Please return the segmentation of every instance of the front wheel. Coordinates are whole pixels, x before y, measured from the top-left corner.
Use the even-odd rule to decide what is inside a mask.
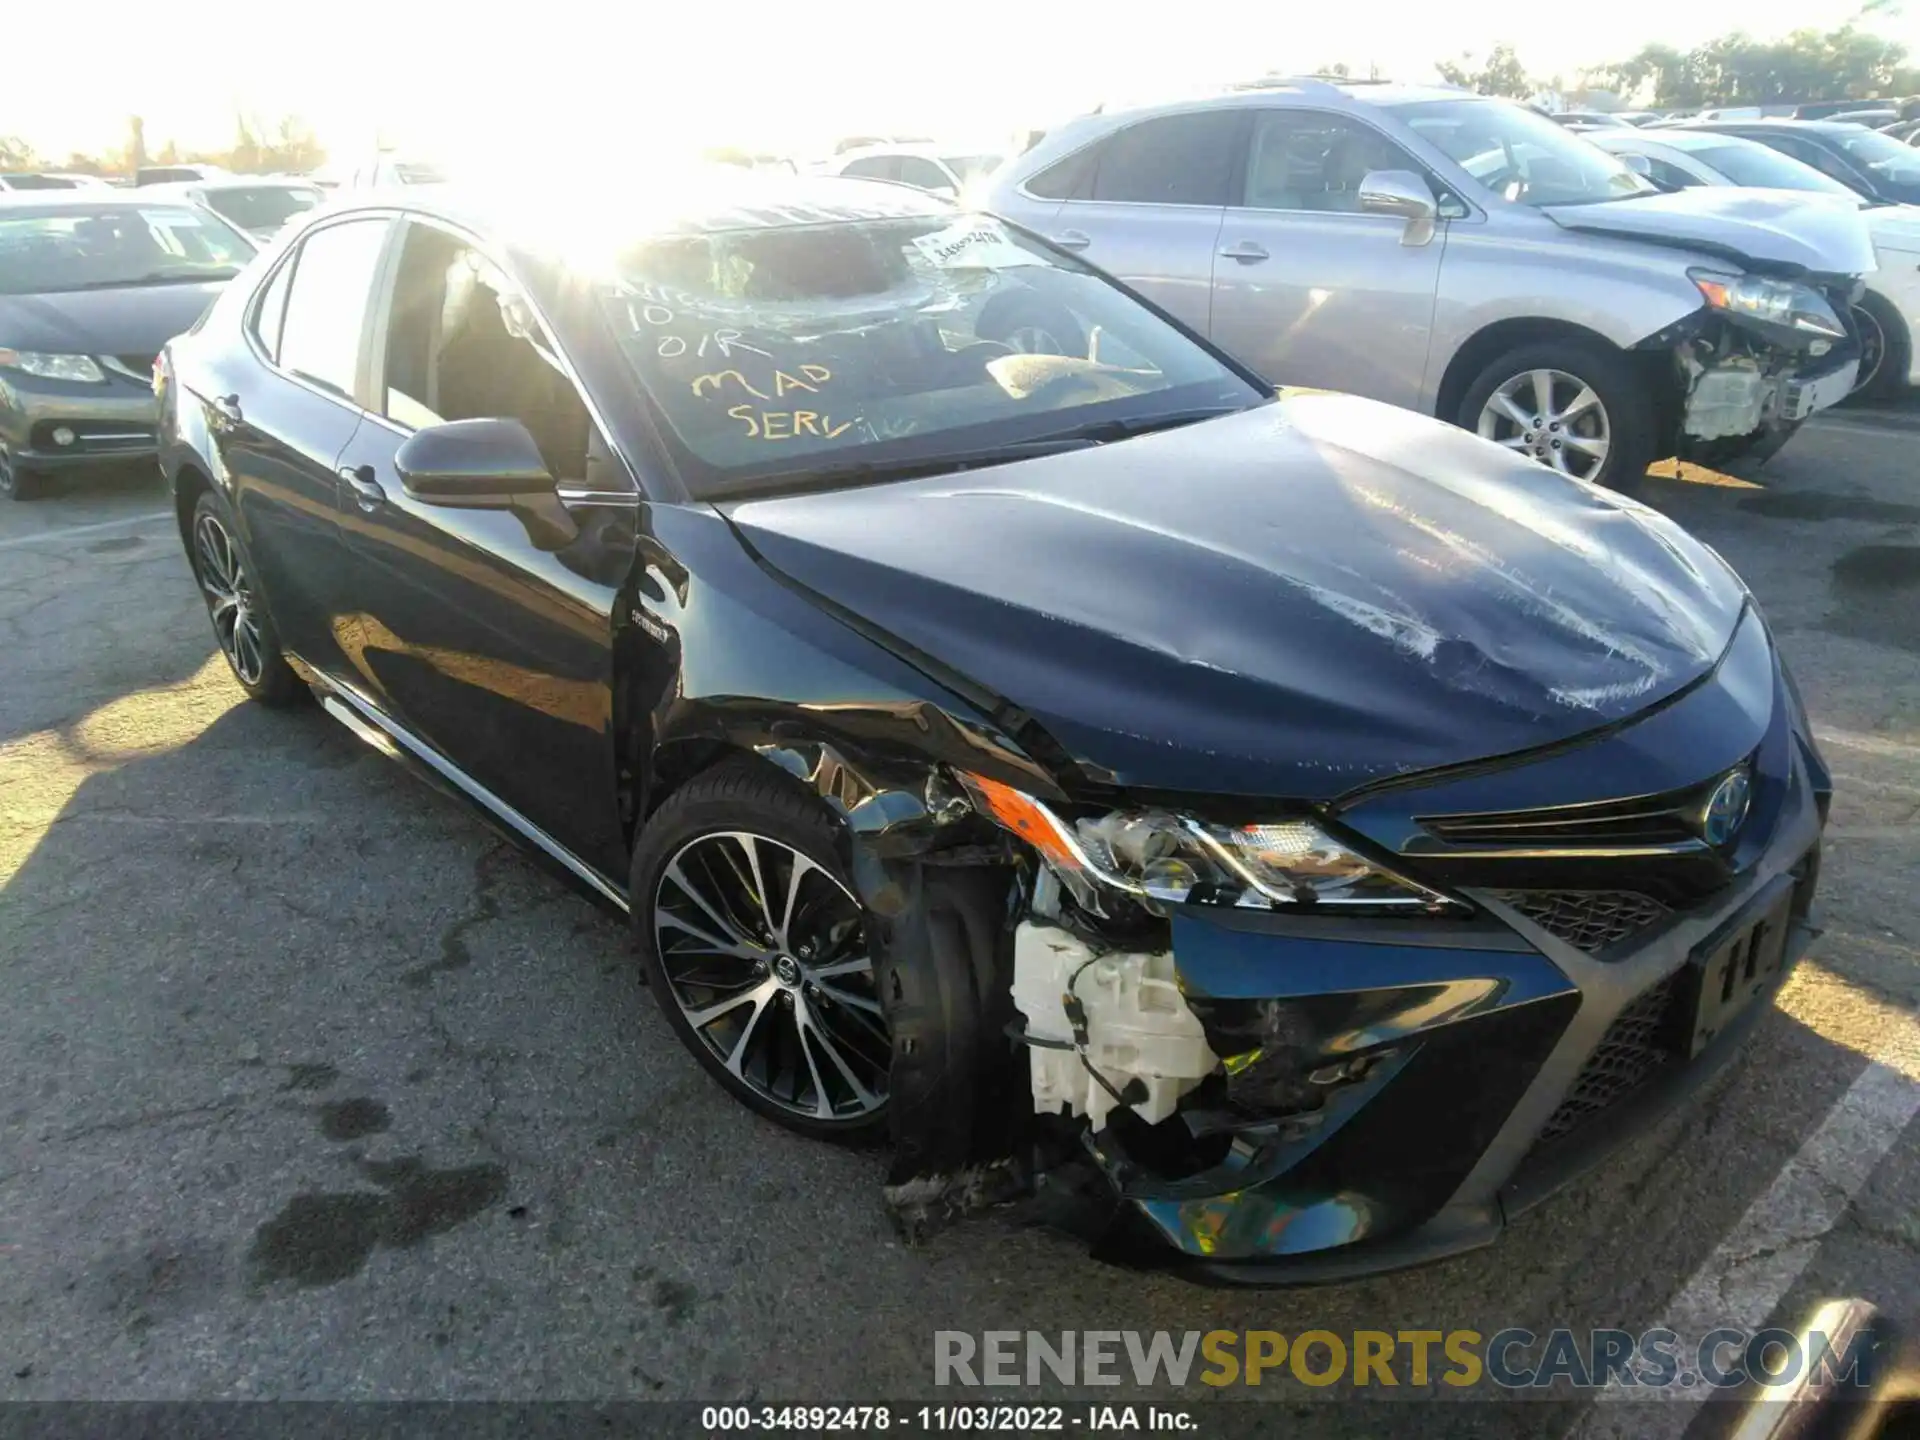
[[[1894,399],[1905,389],[1910,362],[1911,337],[1898,311],[1878,294],[1867,292],[1852,309],[1851,320],[1860,340],[1861,353],[1855,386],[1848,398],[1851,402]]]
[[[260,599],[252,563],[225,503],[210,489],[199,496],[193,511],[189,557],[195,578],[201,590],[219,647],[237,681],[252,699],[270,706],[284,706],[299,698],[305,689],[282,655],[277,633]]]
[[[649,822],[634,854],[630,896],[645,978],[670,1026],[709,1073],[746,1106],[790,1129],[817,1138],[850,1140],[876,1134],[884,1123],[893,1045],[870,950],[869,926],[836,851],[834,821],[763,761],[729,762],[692,780],[665,802]]]
[[[0,501],[27,501],[41,498],[46,492],[46,483],[43,476],[16,463],[8,447],[0,442]]]
[[[1637,486],[1655,455],[1653,407],[1646,387],[1625,357],[1600,346],[1576,341],[1544,341],[1516,347],[1487,365],[1467,388],[1456,420],[1462,427],[1570,477],[1593,485],[1625,490]]]

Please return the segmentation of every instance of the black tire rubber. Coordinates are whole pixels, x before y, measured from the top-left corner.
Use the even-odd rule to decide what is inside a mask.
[[[1071,313],[1062,306],[1033,295],[1015,292],[997,296],[984,307],[975,326],[975,334],[980,340],[1012,345],[1009,337],[1020,329],[1030,328],[1046,332],[1061,348],[1053,353],[1085,359],[1088,346],[1087,336]]]
[[[1855,308],[1868,311],[1884,336],[1884,350],[1878,373],[1870,382],[1858,386],[1842,403],[1870,403],[1898,398],[1905,393],[1912,352],[1912,336],[1898,310],[1881,296],[1870,291],[1865,293]]]
[[[43,473],[14,465],[9,454],[0,446],[0,500],[23,502],[41,499],[50,492],[52,485]]]
[[[201,579],[201,566],[193,536],[202,515],[213,514],[239,552],[241,562],[252,582],[257,600],[257,625],[264,654],[261,679],[253,684],[242,678],[222,647],[222,657],[227,659],[230,674],[254,702],[272,708],[286,708],[307,699],[311,692],[286,663],[266,599],[259,589],[259,572],[245,544],[229,506],[218,490],[206,489],[199,495],[191,515],[187,552],[197,587]]]
[[[1506,352],[1484,367],[1467,388],[1457,413],[1448,419],[1471,432],[1477,430],[1479,415],[1490,395],[1520,371],[1552,368],[1577,377],[1595,390],[1606,410],[1612,437],[1606,460],[1592,484],[1625,492],[1639,488],[1648,466],[1660,457],[1655,432],[1655,408],[1646,384],[1625,355],[1603,344],[1568,339],[1530,342]]]
[[[789,845],[820,866],[851,893],[856,893],[836,843],[836,823],[824,805],[800,792],[792,779],[762,760],[743,758],[725,762],[683,784],[650,818],[634,850],[629,883],[630,911],[644,978],[666,1020],[684,1046],[728,1093],[758,1114],[800,1135],[837,1142],[866,1144],[885,1138],[891,1106],[883,1105],[861,1119],[824,1122],[797,1115],[762,1096],[728,1073],[721,1058],[694,1032],[672,995],[658,952],[653,921],[654,899],[663,870],[684,845],[704,834],[727,830],[749,830]],[[862,910],[862,922],[870,944],[875,933],[873,917]]]

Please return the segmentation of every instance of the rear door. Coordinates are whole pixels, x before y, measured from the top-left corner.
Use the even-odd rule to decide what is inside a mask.
[[[1360,210],[1360,182],[1370,170],[1424,171],[1422,166],[1387,137],[1354,117],[1294,107],[1255,110],[1238,194],[1226,211],[1213,258],[1212,339],[1274,383],[1335,389],[1409,407],[1419,406],[1446,235],[1444,222],[1412,231],[1405,219]]]
[[[1117,277],[1201,333],[1208,333],[1211,320],[1214,254],[1226,208],[1233,191],[1246,120],[1242,109],[1216,109],[1150,117],[1116,132],[1103,142],[1074,194],[1065,199],[1044,231],[1050,239]]]
[[[338,623],[353,685],[474,784],[603,874],[621,874],[625,851],[615,803],[611,732],[612,620],[617,593],[632,562],[638,491],[609,447],[544,327],[531,318],[518,287],[472,238],[415,217],[408,219],[376,309],[367,418],[341,458],[350,601]],[[395,465],[395,453],[415,430],[441,421],[513,417],[528,426],[558,483],[577,535],[566,544],[540,537],[514,511],[428,505],[406,493]]]
[[[320,669],[332,669],[339,657],[333,624],[340,597],[342,559],[336,463],[361,423],[361,411],[353,396],[365,359],[370,299],[392,221],[384,216],[349,216],[310,231],[268,277],[250,306],[245,323],[251,354],[222,368],[220,396],[205,397],[213,440],[229,479],[231,494],[278,630],[287,648]]]

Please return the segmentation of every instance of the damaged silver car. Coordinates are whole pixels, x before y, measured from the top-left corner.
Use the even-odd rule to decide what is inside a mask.
[[[1113,273],[1276,383],[1342,390],[1439,416],[1583,481],[1617,487],[1635,484],[1651,461],[1674,455],[1711,464],[1771,456],[1808,416],[1847,397],[1861,352],[1845,318],[1876,260],[1864,222],[1782,194],[1714,190],[1665,194],[1627,164],[1526,107],[1445,88],[1298,80],[1177,105],[1092,115],[1063,126],[995,175],[987,205]]]

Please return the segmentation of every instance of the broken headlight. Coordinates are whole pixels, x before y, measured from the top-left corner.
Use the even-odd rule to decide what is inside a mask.
[[[1692,268],[1688,273],[1708,305],[1736,320],[1746,322],[1778,337],[1803,345],[1845,339],[1846,328],[1824,295],[1810,286],[1748,274],[1732,274]]]
[[[1104,888],[1148,901],[1227,904],[1260,908],[1308,906],[1371,907],[1437,912],[1458,908],[1457,903],[1366,858],[1306,818],[1243,826],[1216,825],[1189,815],[1159,810],[1116,811],[1069,821],[1026,793],[982,776],[962,772],[960,777],[980,812],[1033,846],[1072,894],[1084,903]]]

